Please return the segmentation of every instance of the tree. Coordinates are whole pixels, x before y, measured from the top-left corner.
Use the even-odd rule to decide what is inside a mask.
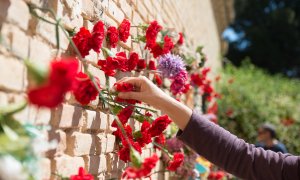
[[[235,32],[238,38],[235,40],[229,42],[229,49],[226,56],[236,65],[240,65],[241,61],[246,57],[250,57],[252,63],[273,73],[282,73],[291,77],[300,77],[300,0],[235,0],[235,8],[236,16],[234,22],[228,27]]]

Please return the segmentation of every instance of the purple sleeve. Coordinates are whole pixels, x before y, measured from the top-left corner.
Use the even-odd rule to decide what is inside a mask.
[[[187,126],[183,131],[179,131],[177,135],[179,138],[198,153],[213,163],[230,173],[244,179],[266,179],[270,180],[289,179],[300,179],[300,157],[287,154],[277,153],[270,151],[266,151],[261,148],[257,148],[253,145],[247,143],[243,140],[238,138],[219,126],[211,122],[198,113],[194,111]]]

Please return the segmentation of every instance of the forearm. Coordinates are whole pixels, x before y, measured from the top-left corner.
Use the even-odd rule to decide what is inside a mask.
[[[185,128],[189,121],[192,114],[192,110],[185,105],[180,102],[169,96],[166,95],[159,98],[156,106],[159,109],[164,113],[168,115],[179,128],[183,130]]]
[[[233,135],[224,129],[206,119],[201,115],[194,112],[184,131],[179,132],[178,137],[201,155],[220,167],[233,174],[244,179],[299,179],[299,157],[285,154],[270,152],[272,151],[266,151],[260,148],[256,148],[252,145],[246,143],[242,140]]]

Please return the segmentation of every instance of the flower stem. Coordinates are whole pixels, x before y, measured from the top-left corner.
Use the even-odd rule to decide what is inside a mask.
[[[172,159],[173,157],[166,148],[165,148],[161,145],[153,141],[152,144],[153,144],[158,147],[165,153],[169,156],[168,157]]]

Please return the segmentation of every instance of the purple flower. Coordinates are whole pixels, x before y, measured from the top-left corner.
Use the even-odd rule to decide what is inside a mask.
[[[183,71],[185,71],[185,65],[181,57],[177,55],[175,55],[168,53],[168,54],[160,56],[160,57],[158,60],[158,70],[162,72],[163,77],[169,78],[173,78],[174,77],[179,73]]]
[[[172,152],[178,152],[182,150],[180,149],[184,146],[183,145],[182,141],[181,141],[175,137],[173,137],[171,138],[166,140],[166,144],[169,151],[170,150]]]

